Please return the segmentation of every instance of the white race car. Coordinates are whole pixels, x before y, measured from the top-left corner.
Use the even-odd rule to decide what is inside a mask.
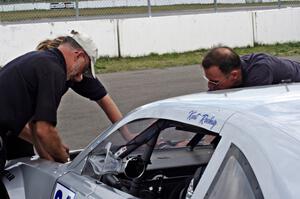
[[[129,113],[120,121],[112,126],[102,133],[83,150],[72,153],[72,160],[65,164],[56,163],[34,157],[15,160],[7,164],[3,180],[9,195],[11,199],[37,198],[70,199],[86,198],[93,199],[126,199],[131,198],[162,199],[202,198],[231,199],[259,199],[263,198],[274,199],[299,199],[300,193],[300,84],[284,84],[284,85],[228,90],[195,94],[158,101],[141,107]]]

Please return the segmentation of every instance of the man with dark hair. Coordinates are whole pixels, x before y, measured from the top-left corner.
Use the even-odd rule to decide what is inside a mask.
[[[27,53],[13,60],[4,66],[0,72],[0,155],[0,173],[3,171],[6,159],[7,142],[8,136],[16,139],[19,137],[32,143],[40,157],[46,159],[63,163],[68,161],[69,156],[68,151],[68,147],[64,145],[55,127],[57,122],[57,109],[62,96],[67,90],[66,81],[81,82],[84,75],[95,77],[93,66],[97,57],[97,48],[93,41],[86,35],[77,33],[72,36],[66,38],[56,49],[44,51],[35,51]]]
[[[210,91],[215,90],[243,87],[267,85],[288,82],[300,82],[300,63],[298,62],[276,57],[262,53],[258,53],[241,56],[241,57],[229,47],[217,47],[212,49],[207,53],[202,62],[202,66],[205,74],[204,78],[208,81],[208,88]]]

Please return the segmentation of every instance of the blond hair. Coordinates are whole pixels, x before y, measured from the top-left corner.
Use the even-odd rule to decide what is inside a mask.
[[[42,41],[37,45],[36,50],[40,50],[39,51],[43,50],[47,50],[52,48],[56,48],[65,40],[65,36],[60,36],[56,38],[51,40],[52,39],[47,39],[43,41]]]

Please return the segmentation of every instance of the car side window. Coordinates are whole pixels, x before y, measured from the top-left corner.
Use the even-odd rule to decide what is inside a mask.
[[[188,143],[195,135],[196,134],[188,131],[181,130],[177,130],[176,127],[169,127],[171,128],[167,128],[161,131],[158,139],[157,144],[155,147],[156,149],[167,148],[176,148],[185,147]]]
[[[228,199],[241,199],[239,198],[248,199],[260,199],[264,198],[262,194],[261,190],[255,175],[248,161],[244,155],[239,149],[238,147],[232,144],[229,150],[226,155],[224,160],[219,169],[208,191],[205,196],[205,199],[217,199],[221,198]]]

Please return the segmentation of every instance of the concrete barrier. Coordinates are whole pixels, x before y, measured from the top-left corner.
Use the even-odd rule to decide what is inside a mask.
[[[125,19],[119,21],[120,39],[120,50],[122,56],[140,56],[152,53],[161,53],[181,52],[195,50],[203,48],[208,48],[220,44],[238,47],[245,46],[252,46],[253,44],[252,23],[251,12],[230,12],[226,13],[203,14],[193,15],[187,15],[149,18]]]
[[[265,44],[269,44],[289,42],[293,42],[300,41],[300,8],[286,8],[288,9],[257,11],[253,14],[255,27],[254,28],[254,38],[256,43]]]
[[[2,24],[0,27],[1,36],[0,34],[0,43],[2,44],[2,48],[0,50],[0,65],[3,65],[10,60],[20,55],[30,51],[34,50],[39,42],[48,38],[54,38],[58,36],[65,35],[73,29],[90,35],[95,42],[99,48],[99,54],[102,56],[109,56],[111,57],[118,56],[117,28],[117,24],[115,20],[91,20],[87,21],[60,22],[50,23],[44,23],[22,24],[8,25],[4,26]]]

